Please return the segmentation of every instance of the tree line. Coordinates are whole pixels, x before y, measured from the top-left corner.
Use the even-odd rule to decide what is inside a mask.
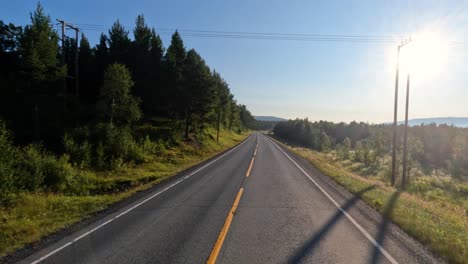
[[[0,54],[1,114],[15,133],[15,139],[22,143],[39,140],[52,144],[60,139],[66,129],[104,120],[99,118],[110,109],[100,108],[107,95],[103,85],[105,78],[105,70],[112,64],[122,64],[128,70],[133,84],[130,88],[130,94],[135,97],[136,101],[114,101],[116,107],[127,107],[126,103],[133,104],[141,113],[135,116],[137,121],[149,121],[154,117],[170,119],[175,128],[183,128],[185,138],[209,125],[217,125],[218,120],[224,128],[232,129],[243,129],[246,125],[240,117],[248,113],[246,108],[238,104],[230,91],[229,86],[219,73],[210,68],[195,49],[187,50],[180,35],[177,31],[172,35],[170,46],[165,49],[160,37],[155,30],[147,25],[143,15],[137,16],[132,39],[129,32],[117,19],[107,34],[101,33],[99,44],[92,48],[83,32],[79,44],[79,81],[77,86],[75,80],[75,62],[76,40],[72,38],[65,38],[63,50],[59,45],[59,34],[53,29],[51,19],[44,12],[40,4],[31,16],[31,24],[24,27],[7,24],[0,20]]]
[[[373,125],[361,122],[342,123],[336,123],[324,121],[311,122],[307,119],[297,119],[278,123],[273,130],[275,136],[290,143],[320,151],[334,151],[341,160],[350,160],[361,163],[372,172],[387,168],[392,148],[392,138],[393,126],[385,124]],[[458,180],[468,180],[468,129],[445,125],[425,124],[409,127],[408,133],[409,137],[409,172],[418,170],[427,175],[445,173]],[[402,136],[404,128],[401,124],[398,128],[398,134]],[[401,154],[401,138],[397,148]]]
[[[31,190],[60,187],[75,193],[78,174],[66,169],[69,163],[81,168],[110,169],[127,162],[143,163],[146,154],[153,152],[157,146],[175,144],[181,140],[195,140],[206,135],[207,130],[225,129],[239,133],[246,130],[253,118],[246,106],[237,103],[228,84],[217,71],[211,69],[195,49],[187,49],[179,33],[175,30],[166,49],[155,29],[148,26],[143,15],[138,15],[132,33],[117,20],[106,34],[102,33],[97,44],[93,48],[82,31],[78,44],[76,39],[67,37],[62,40],[42,6],[38,4],[36,10],[30,14],[30,24],[23,27],[0,21],[0,150],[3,154],[0,160],[1,193],[8,195],[8,190]],[[78,64],[74,61],[78,53]],[[78,77],[75,73],[78,65]]]

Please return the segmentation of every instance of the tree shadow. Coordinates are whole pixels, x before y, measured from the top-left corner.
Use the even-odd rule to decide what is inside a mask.
[[[378,228],[378,232],[376,240],[376,241],[380,246],[384,242],[385,236],[387,232],[389,226],[391,222],[390,217],[392,213],[396,203],[401,193],[400,189],[399,191],[394,192],[389,200],[386,205],[382,214],[382,219],[383,219]],[[377,263],[382,255],[377,247],[373,246],[373,250],[371,260],[370,258],[370,263]]]
[[[300,248],[296,250],[288,260],[287,263],[299,263],[307,254],[312,252],[318,246],[320,242],[332,229],[344,215],[341,210],[337,210],[337,211],[319,231],[311,238],[304,243]],[[359,191],[341,207],[343,211],[347,211],[350,208],[357,202],[358,202],[364,193],[369,191],[375,188],[375,184]]]

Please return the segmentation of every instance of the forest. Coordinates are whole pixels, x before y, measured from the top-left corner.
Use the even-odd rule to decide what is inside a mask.
[[[157,152],[159,148],[177,145],[181,141],[198,144],[199,138],[207,135],[206,130],[215,131],[224,130],[242,134],[253,118],[247,108],[236,101],[228,84],[217,71],[211,69],[196,50],[186,48],[179,32],[174,32],[169,46],[165,48],[158,33],[147,25],[143,15],[138,15],[131,33],[117,20],[106,34],[102,33],[98,44],[92,48],[84,32],[80,32],[79,41],[67,36],[64,40],[54,27],[51,17],[45,13],[42,6],[38,4],[36,10],[30,14],[30,24],[23,27],[0,21],[0,205],[10,203],[17,193],[41,191],[74,195],[88,194],[90,190],[86,186],[86,178],[80,170],[107,171],[131,164],[143,164],[149,155]]]
[[[465,263],[467,240],[466,220],[468,209],[468,129],[440,124],[425,124],[408,127],[408,147],[407,180],[403,182],[403,124],[398,127],[396,183],[393,187],[391,183],[393,124],[370,124],[361,122],[337,123],[324,121],[312,122],[307,119],[297,119],[278,123],[273,130],[273,137],[287,144],[289,149],[314,166],[320,172],[332,179],[343,188],[355,194],[366,188],[372,188],[359,198],[410,235],[451,263]]]
[[[311,122],[306,119],[297,119],[277,124],[274,128],[274,135],[290,143],[324,152],[333,152],[340,159],[360,163],[360,170],[366,174],[372,174],[381,173],[384,179],[388,180],[390,176],[390,160],[392,141],[393,125],[382,124],[378,125],[373,125],[361,122],[340,123],[326,122],[328,121]],[[464,182],[468,181],[468,129],[445,125],[424,124],[417,126],[410,126],[408,132],[408,148],[409,170],[410,179],[421,175],[449,176],[453,180]],[[398,145],[399,161],[401,161],[403,125],[399,125],[398,129],[399,141]],[[400,162],[398,162],[400,172],[402,171]]]

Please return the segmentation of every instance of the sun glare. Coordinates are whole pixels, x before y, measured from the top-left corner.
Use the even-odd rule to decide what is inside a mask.
[[[423,32],[413,36],[410,43],[405,46],[401,49],[400,60],[401,69],[403,73],[407,73],[414,75],[428,77],[438,74],[445,67],[445,63],[448,57],[449,47],[448,49],[447,43],[440,34],[432,32]]]

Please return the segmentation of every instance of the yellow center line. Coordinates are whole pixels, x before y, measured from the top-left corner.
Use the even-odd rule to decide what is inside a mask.
[[[253,167],[255,157],[253,157],[250,164],[246,174],[246,178],[247,177],[250,175],[252,167]]]
[[[222,247],[224,241],[227,234],[232,221],[234,215],[237,208],[243,192],[243,188],[240,188],[240,189],[235,200],[233,205],[230,211],[223,227],[220,233],[211,253],[207,261],[208,264],[212,264],[216,263],[217,258]]]
[[[212,250],[212,251],[207,261],[208,264],[212,264],[216,263],[217,258],[221,250],[223,244],[226,237],[232,221],[240,200],[243,192],[243,188],[241,187],[239,191],[231,209],[228,215],[224,225]],[[254,162],[258,147],[258,142],[255,149],[254,156],[253,156],[248,169],[246,173],[246,178],[250,175]]]

